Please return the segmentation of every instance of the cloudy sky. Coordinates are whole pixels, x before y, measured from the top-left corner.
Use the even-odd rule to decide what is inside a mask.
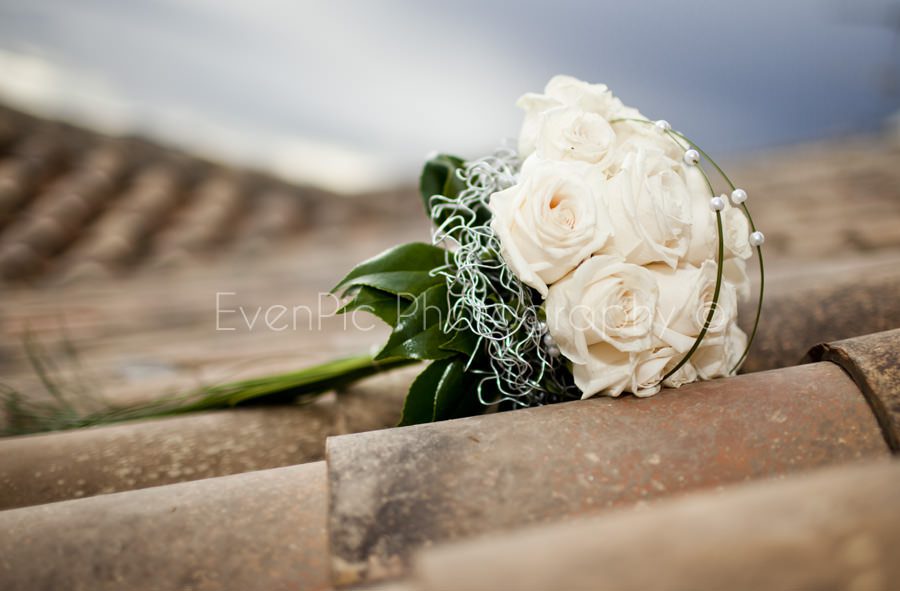
[[[688,0],[511,2],[403,0],[254,0],[0,0],[0,100],[115,131],[134,130],[215,157],[267,167],[283,175],[350,191],[414,179],[424,154],[436,149],[475,157],[516,132],[521,118],[512,103],[525,90],[539,90],[551,75],[562,72],[607,85],[648,116],[665,118],[712,150],[726,154],[879,127],[898,107],[900,3],[895,0],[702,1]]]

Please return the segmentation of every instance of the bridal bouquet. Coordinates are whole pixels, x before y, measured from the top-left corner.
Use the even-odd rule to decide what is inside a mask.
[[[60,429],[260,402],[292,402],[410,362],[430,362],[411,385],[400,424],[411,424],[476,414],[485,410],[526,407],[600,395],[652,396],[662,388],[734,374],[746,357],[758,324],[762,300],[762,233],[755,229],[745,202],[747,197],[703,150],[663,120],[652,121],[624,104],[605,87],[558,75],[548,82],[543,94],[525,94],[517,104],[526,112],[517,144],[473,160],[437,154],[425,164],[420,187],[426,211],[434,225],[431,243],[402,244],[358,265],[334,288],[345,300],[343,313],[372,312],[394,329],[378,354],[338,360],[296,372],[204,388],[186,396],[134,408],[100,410],[83,415],[67,404],[42,405],[0,389],[14,432]],[[745,264],[756,249],[761,277],[756,315],[749,338],[737,325],[737,301],[750,296]],[[719,195],[704,165],[708,165],[728,190]]]
[[[755,229],[745,203],[747,197],[701,149],[663,120],[652,121],[614,96],[606,87],[559,75],[550,80],[542,94],[525,94],[517,103],[526,112],[516,149],[506,148],[474,161],[440,154],[427,161],[419,184],[426,210],[434,224],[432,242],[401,245],[358,265],[335,288],[347,301],[342,312],[369,310],[394,328],[375,361],[426,360],[431,362],[412,384],[404,408],[402,425],[469,415],[494,406],[505,408],[525,407],[599,395],[652,396],[662,388],[734,374],[746,357],[751,339],[737,325],[737,301],[750,295],[745,262],[757,249],[761,271],[763,234]],[[728,194],[718,194],[702,163],[704,159],[728,186]]]

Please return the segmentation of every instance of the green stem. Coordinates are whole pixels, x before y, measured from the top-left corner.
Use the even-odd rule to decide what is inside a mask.
[[[284,403],[299,395],[316,394],[342,387],[370,376],[415,362],[415,360],[395,358],[375,361],[370,354],[331,361],[295,372],[255,379],[247,380],[206,388],[204,397],[180,411],[188,412],[210,408],[222,408],[251,403]]]
[[[312,396],[343,387],[367,377],[416,362],[416,360],[394,358],[376,361],[369,354],[327,362],[297,371],[260,378],[244,380],[203,388],[197,391],[149,403],[117,409],[107,409],[85,414],[76,414],[65,399],[57,399],[54,404],[26,402],[19,393],[12,391],[0,392],[6,403],[11,425],[2,435],[14,435],[55,430],[62,430],[142,419],[172,416],[199,411],[231,408],[239,405],[284,404],[294,402],[298,397]]]

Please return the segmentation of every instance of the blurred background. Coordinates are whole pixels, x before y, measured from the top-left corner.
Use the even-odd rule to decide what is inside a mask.
[[[900,452],[899,334],[900,312],[900,0],[563,0],[536,2],[401,0],[0,0],[0,589],[318,589],[391,573],[422,544],[565,518],[582,534],[572,539],[544,529],[489,546],[462,546],[461,560],[422,562],[452,589],[465,576],[482,590],[502,576],[531,587],[584,588],[588,570],[613,581],[612,588],[709,588],[897,589],[898,466],[852,469],[804,481],[774,482],[792,473]],[[268,378],[236,389],[243,394],[309,365],[374,351],[388,332],[372,318],[338,316],[328,291],[354,265],[395,244],[431,237],[416,184],[426,154],[437,150],[475,159],[518,134],[521,118],[515,100],[561,72],[602,84],[649,117],[666,119],[716,157],[742,189],[765,240],[766,296],[760,329],[741,375],[640,401],[603,399],[406,430],[395,428],[417,365],[314,398],[281,391],[271,404],[122,422],[124,409],[156,410],[244,378]],[[772,482],[651,513],[657,500],[704,488],[714,495],[743,480],[772,478]],[[611,506],[633,513],[599,523],[581,518]],[[795,365],[815,343],[833,343],[815,355],[832,361]],[[740,310],[749,332],[756,300]],[[410,580],[390,589],[420,588]]]
[[[423,156],[433,149],[478,155],[517,133],[520,115],[511,105],[522,92],[539,89],[556,72],[607,84],[625,101],[654,118],[666,118],[718,154],[735,154],[813,139],[881,128],[900,102],[900,6],[889,0],[813,0],[711,3],[700,0],[624,2],[571,1],[502,3],[462,0],[453,4],[394,0],[366,3],[262,0],[251,4],[234,0],[147,1],[82,0],[76,7],[64,0],[3,0],[0,10],[0,94],[9,105],[114,133],[131,132],[239,164],[251,164],[293,180],[348,193],[413,181]]]
[[[897,168],[900,97],[900,3],[886,0],[761,2],[492,2],[340,2],[200,0],[81,0],[0,0],[0,368],[0,381],[29,396],[45,395],[25,343],[33,341],[31,357],[58,359],[67,384],[85,381],[88,390],[119,400],[143,399],[251,373],[258,374],[368,349],[383,333],[347,329],[332,318],[312,327],[303,316],[281,331],[250,320],[274,306],[304,305],[327,314],[335,305],[319,297],[354,263],[400,241],[429,237],[414,187],[423,158],[432,149],[474,157],[517,135],[521,118],[514,101],[525,91],[539,91],[556,72],[602,83],[650,117],[667,119],[729,165],[732,177],[749,190],[757,222],[766,233],[772,271],[856,257],[871,260],[896,254],[900,240],[900,173]],[[89,369],[65,374],[76,353]]]

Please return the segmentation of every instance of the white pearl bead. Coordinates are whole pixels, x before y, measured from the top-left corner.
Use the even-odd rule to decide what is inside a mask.
[[[669,122],[665,120],[661,119],[655,122],[654,124],[659,131],[664,133],[671,130],[671,126]]]
[[[710,206],[712,210],[717,211],[722,211],[725,207],[725,200],[721,196],[717,196],[710,199]]]
[[[759,231],[754,231],[756,232],[751,233],[748,240],[749,240],[750,245],[755,247],[760,246],[765,243],[765,237],[763,233]]]
[[[736,204],[740,204],[746,201],[748,197],[747,193],[743,189],[737,188],[732,192],[731,197],[732,201]]]
[[[700,156],[697,150],[693,149],[688,149],[684,154],[684,162],[687,164],[692,166],[698,164],[700,160]]]
[[[560,349],[555,345],[552,346],[547,348],[547,353],[550,357],[555,358],[559,356],[560,354]]]
[[[543,340],[543,344],[548,348],[556,346],[555,340],[552,337],[549,333],[544,335]]]
[[[539,321],[537,326],[540,333],[543,334],[547,332],[548,328],[546,322],[542,321]]]

